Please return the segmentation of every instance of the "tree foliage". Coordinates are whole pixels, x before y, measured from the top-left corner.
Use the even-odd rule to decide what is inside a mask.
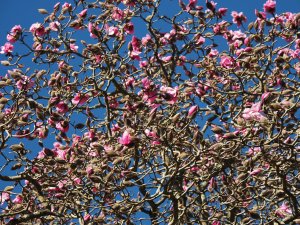
[[[299,119],[299,84],[300,62],[299,14],[276,12],[276,1],[268,0],[262,7],[263,11],[255,10],[256,19],[250,23],[242,12],[229,12],[212,1],[208,1],[202,7],[196,0],[173,2],[176,13],[160,10],[165,1],[155,0],[75,0],[71,3],[56,4],[53,9],[39,9],[39,13],[46,15],[44,21],[38,21],[27,28],[17,25],[7,34],[7,41],[1,48],[2,65],[7,71],[0,81],[1,197],[1,221],[5,224],[211,224],[295,224],[300,222],[299,199],[300,194]]]

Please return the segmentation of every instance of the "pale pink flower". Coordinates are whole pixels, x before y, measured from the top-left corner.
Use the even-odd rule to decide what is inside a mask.
[[[19,25],[15,25],[11,30],[9,34],[7,36],[7,41],[11,42],[9,43],[14,43],[18,40],[19,36],[22,32],[22,27]]]
[[[46,34],[46,31],[44,27],[41,23],[35,23],[33,24],[32,24],[29,30],[31,30],[29,31],[33,33],[32,34],[42,37],[43,36]]]
[[[247,21],[247,19],[245,15],[244,16],[243,12],[239,12],[239,13],[235,11],[232,11],[231,15],[233,18],[232,22],[238,25],[236,26],[240,26],[242,23]]]
[[[111,17],[113,17],[111,18],[117,21],[119,21],[123,20],[124,16],[124,12],[120,9],[118,7],[114,7]]]
[[[276,210],[275,214],[276,212],[276,216],[277,215],[282,218],[286,218],[285,217],[292,214],[292,211],[289,205],[285,202]]]
[[[8,42],[3,45],[5,46],[1,46],[1,49],[0,54],[9,54],[13,52],[14,48],[14,46],[10,43]]]
[[[276,9],[276,1],[271,0],[267,0],[267,1],[263,6],[265,12],[269,13],[274,14]]]
[[[252,121],[256,121],[261,122],[267,119],[266,115],[265,115],[261,109],[262,107],[262,102],[259,102],[252,105],[251,108],[248,108],[244,109],[242,116],[245,120]]]
[[[62,6],[62,9],[67,10],[71,10],[72,9],[72,5],[69,3],[65,2]]]
[[[219,52],[217,49],[213,49],[209,52],[208,56],[209,58],[213,58],[217,56],[218,56]]]
[[[87,166],[86,171],[88,176],[92,175],[94,172],[93,167],[91,166]]]
[[[148,42],[152,41],[151,40],[151,36],[148,34],[146,34],[146,36],[142,38],[141,42],[143,46],[146,46]]]
[[[170,104],[175,104],[178,98],[178,87],[173,88],[164,86],[163,85],[160,89],[160,90],[162,93],[162,97]]]
[[[34,81],[32,80],[28,77],[24,75],[24,76],[21,77],[21,79],[19,79],[16,83],[17,88],[20,90],[27,90],[33,87],[34,85]]]
[[[107,26],[106,29],[106,33],[110,36],[117,36],[119,33],[119,29],[117,27],[113,26]]]
[[[232,57],[228,56],[221,56],[221,60],[220,65],[225,68],[228,69],[233,68],[235,64],[234,61],[234,59]]]
[[[255,169],[249,173],[250,175],[254,176],[259,174],[264,170],[262,168],[259,168]]]
[[[60,6],[60,2],[57,2],[53,7],[54,10],[58,10]]]
[[[17,195],[13,200],[12,202],[16,204],[21,204],[23,201],[23,197],[21,195]]]
[[[79,15],[79,16],[84,18],[85,16],[86,18],[87,13],[87,9],[82,10],[78,15]]]
[[[67,160],[66,156],[67,156],[68,151],[67,150],[63,150],[57,149],[59,150],[54,150],[55,156],[60,159],[63,160]]]
[[[145,68],[148,64],[148,62],[146,61],[140,61],[139,64],[140,68]]]
[[[97,35],[96,35],[100,29],[99,27],[94,24],[90,22],[89,22],[88,26],[88,30],[90,33],[90,37],[93,38],[97,38]]]
[[[221,17],[225,16],[226,13],[228,9],[226,8],[219,8],[217,13],[219,18],[223,18]]]
[[[75,105],[82,105],[88,101],[89,97],[89,95],[87,94],[77,93],[72,100],[72,103]]]
[[[195,105],[191,107],[190,108],[188,111],[188,117],[190,117],[194,116],[198,109],[198,107],[199,106]]]
[[[2,205],[6,200],[7,202],[10,198],[10,194],[6,192],[2,192],[1,195],[1,200],[0,198],[1,204]]]
[[[205,38],[201,36],[200,36],[196,38],[196,43],[195,41],[196,45],[201,45],[205,43]]]
[[[128,146],[132,143],[132,138],[128,130],[125,130],[121,138],[119,138],[119,143],[123,145]]]
[[[60,23],[58,21],[54,21],[49,24],[49,28],[53,31],[58,31],[59,27],[60,27]]]
[[[77,185],[81,185],[82,184],[82,180],[81,179],[77,177],[77,178],[74,179],[75,184]]]
[[[61,122],[56,123],[56,129],[57,129],[64,133],[68,132],[69,128],[69,123],[66,121],[59,121]]]
[[[78,46],[73,43],[71,43],[70,46],[70,50],[74,52],[78,52]]]

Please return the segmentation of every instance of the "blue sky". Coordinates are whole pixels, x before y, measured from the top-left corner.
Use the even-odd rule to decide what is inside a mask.
[[[13,25],[19,24],[23,27],[28,29],[32,23],[40,21],[41,23],[43,19],[43,15],[40,15],[37,11],[38,8],[45,8],[50,10],[57,1],[58,0],[4,0],[0,2],[0,7],[1,11],[0,16],[0,45],[6,41],[6,33],[10,30]],[[230,11],[234,10],[239,11],[243,11],[249,19],[253,18],[255,8],[261,10],[265,0],[214,0],[218,3],[217,7],[226,7],[230,9]],[[285,11],[298,12],[300,11],[300,0],[277,0],[277,11],[281,12]],[[162,0],[163,3],[167,2],[167,6],[166,10],[170,10],[170,7],[176,7],[178,4],[178,0]],[[198,0],[198,5],[205,5],[205,0]],[[61,1],[62,4],[66,1]],[[68,1],[71,3],[73,1]]]

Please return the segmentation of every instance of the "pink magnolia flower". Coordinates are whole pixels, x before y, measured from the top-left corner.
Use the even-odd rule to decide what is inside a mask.
[[[92,175],[94,172],[93,167],[91,166],[87,166],[86,171],[88,176]]]
[[[31,30],[29,31],[33,33],[32,34],[42,37],[43,36],[46,34],[46,31],[44,27],[41,23],[35,23],[33,24],[32,24],[29,30]]]
[[[7,36],[7,41],[11,42],[9,43],[14,43],[18,40],[19,36],[22,32],[22,27],[19,25],[15,25],[11,30],[9,34]]]
[[[285,217],[292,214],[292,211],[289,205],[285,202],[276,210],[275,214],[276,212],[276,215],[282,218],[286,218]]]
[[[49,24],[49,28],[53,31],[58,31],[59,27],[60,27],[60,23],[58,21],[54,21]]]
[[[262,168],[259,168],[255,169],[249,173],[250,175],[254,176],[259,174],[264,170]]]
[[[81,179],[77,177],[77,178],[74,179],[74,183],[77,185],[81,185],[82,184],[82,180]]]
[[[269,13],[274,14],[276,9],[276,1],[271,0],[267,0],[267,1],[263,6],[265,12]]]
[[[65,2],[62,6],[62,9],[65,10],[72,10],[72,5],[69,3]]]
[[[220,65],[223,67],[228,69],[233,68],[235,63],[234,64],[234,59],[232,57],[226,56],[221,56],[221,60]]]
[[[13,200],[12,202],[16,204],[21,204],[23,201],[23,197],[21,195],[17,195]]]
[[[238,25],[236,26],[239,26],[243,23],[241,22],[246,22],[247,20],[246,16],[242,13],[244,12],[239,12],[239,13],[235,11],[232,11],[231,15],[233,18],[232,22]]]
[[[178,87],[173,88],[164,86],[163,85],[160,89],[160,90],[162,93],[162,97],[170,104],[175,104],[178,98]]]
[[[87,13],[87,9],[85,9],[81,11],[78,15],[83,18],[86,17]]]
[[[1,194],[1,198],[0,202],[1,200],[1,206],[6,200],[7,202],[10,198],[10,194],[6,192],[2,192]]]
[[[252,121],[256,121],[261,122],[267,119],[266,115],[265,115],[261,109],[262,109],[262,106],[265,100],[270,94],[271,93],[267,92],[263,94],[261,98],[261,101],[256,103],[251,106],[251,108],[246,108],[243,112],[242,116],[245,120]]]
[[[225,16],[226,13],[228,9],[226,8],[219,8],[217,12],[219,18],[223,18],[221,17]]]
[[[53,7],[54,10],[58,10],[60,6],[61,3],[59,2],[57,2]]]
[[[151,40],[151,36],[148,34],[146,34],[146,36],[142,38],[141,42],[143,46],[146,46],[148,42],[152,41]]]
[[[144,68],[147,67],[148,63],[147,61],[140,61],[139,64],[140,68]]]
[[[70,47],[70,50],[74,52],[78,52],[78,46],[73,43],[71,43],[69,47]]]
[[[217,56],[218,56],[219,52],[217,49],[213,49],[209,52],[208,56],[209,58],[213,58]]]
[[[85,220],[83,221],[88,221],[92,219],[91,215],[90,214],[86,214],[83,219]]]
[[[196,43],[195,41],[196,45],[201,45],[205,43],[205,38],[201,36],[197,37],[196,38]]]
[[[14,46],[10,43],[8,42],[3,45],[5,46],[1,46],[1,49],[0,54],[9,54],[13,52],[14,48]]]
[[[133,139],[128,130],[125,130],[121,138],[119,138],[119,143],[123,145],[128,146],[131,144],[132,144]]]
[[[114,7],[111,17],[113,17],[111,18],[117,21],[119,21],[123,20],[124,16],[124,12],[119,8],[118,7]]]
[[[72,100],[72,103],[75,105],[82,105],[88,101],[89,97],[89,95],[87,94],[77,93]]]
[[[63,101],[62,101],[57,104],[56,105],[56,109],[58,113],[62,113],[63,114],[69,111],[67,110],[69,109],[67,104]]]
[[[28,77],[24,75],[24,76],[21,77],[21,79],[19,79],[16,83],[17,88],[20,90],[27,90],[33,87],[34,85],[34,81],[32,80]]]
[[[100,29],[99,27],[94,24],[90,22],[89,22],[88,26],[88,30],[90,34],[90,37],[93,38],[97,38],[97,35],[96,35]]]
[[[199,106],[195,105],[191,107],[190,108],[188,112],[188,117],[190,117],[194,116],[198,109],[198,107]]]
[[[69,123],[66,121],[61,121],[56,124],[56,129],[57,129],[64,133],[68,132],[69,128]]]
[[[119,34],[119,30],[118,27],[112,26],[107,26],[105,27],[106,33],[110,36],[117,36]]]

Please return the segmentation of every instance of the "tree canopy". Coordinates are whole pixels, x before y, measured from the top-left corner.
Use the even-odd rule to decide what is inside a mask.
[[[249,21],[243,12],[231,11],[212,1],[200,2],[193,0],[179,2],[155,0],[74,0],[69,3],[57,3],[50,9],[38,9],[45,19],[29,26],[15,25],[7,34],[7,42],[0,45],[1,63],[7,72],[0,77],[0,189],[0,221],[4,224],[179,224],[219,225],[224,224],[300,224],[299,198],[300,194],[299,96],[300,54],[300,14],[288,12],[276,12],[276,1],[268,0],[255,13],[255,20]],[[169,12],[161,11],[161,4],[174,4]]]

